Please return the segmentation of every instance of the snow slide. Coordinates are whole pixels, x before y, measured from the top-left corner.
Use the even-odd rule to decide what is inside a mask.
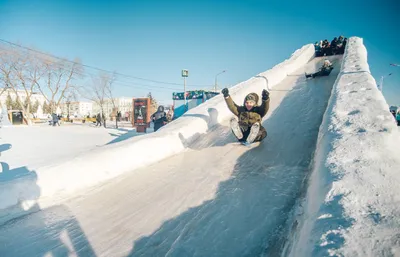
[[[15,213],[14,209],[19,210],[18,206],[25,205],[24,209],[29,209],[32,204],[39,201],[42,207],[51,205],[82,190],[98,185],[123,174],[156,162],[184,151],[186,145],[197,139],[199,135],[206,135],[212,127],[217,126],[229,118],[231,114],[226,107],[222,94],[191,110],[183,116],[157,132],[110,145],[104,146],[72,159],[55,165],[40,167],[17,179],[0,184],[0,210],[7,209],[7,213]],[[265,87],[272,88],[284,80],[287,76],[305,65],[314,56],[314,48],[311,43],[294,52],[292,56],[288,59],[269,70],[261,73],[254,77],[231,88],[231,95],[240,102],[250,92],[256,92],[260,94]],[[0,212],[0,222],[7,219],[11,216]]]
[[[367,61],[367,52],[361,38],[351,37],[348,43],[341,71],[333,89],[331,98],[320,129],[313,170],[309,185],[306,199],[303,204],[304,214],[298,220],[299,228],[292,238],[293,243],[290,247],[290,256],[400,256],[400,156],[400,133],[392,116],[389,111],[389,107],[370,73]]]
[[[304,182],[308,175],[322,118],[327,106],[333,84],[340,69],[341,57],[329,57],[336,65],[330,76],[307,80],[303,77],[305,71],[313,71],[322,64],[323,59],[316,58],[291,72],[271,90],[271,108],[263,123],[268,132],[268,138],[257,148],[249,148],[236,144],[225,119],[201,133],[189,137],[184,133],[185,125],[178,120],[174,123],[182,126],[177,137],[186,150],[162,161],[123,175],[85,194],[56,206],[41,210],[4,225],[0,229],[0,238],[5,238],[7,247],[0,246],[0,256],[52,255],[57,256],[65,252],[79,256],[278,256],[282,249],[287,232],[286,228],[292,216],[291,211],[304,191]],[[247,84],[248,88],[242,88],[243,92],[233,89],[232,98],[241,104],[246,93],[253,91],[260,93],[265,86]],[[224,102],[219,109],[215,99],[208,107],[213,117],[226,117],[222,110],[227,109]],[[191,112],[186,115],[186,119],[195,118],[208,119],[200,114]],[[173,133],[167,126],[162,133]]]

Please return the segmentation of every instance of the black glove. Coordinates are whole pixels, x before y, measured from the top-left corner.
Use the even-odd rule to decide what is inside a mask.
[[[222,91],[222,95],[223,94],[225,98],[229,96],[229,92],[228,88],[224,88]]]
[[[262,92],[262,100],[268,100],[269,98],[269,92],[268,91],[264,89]]]

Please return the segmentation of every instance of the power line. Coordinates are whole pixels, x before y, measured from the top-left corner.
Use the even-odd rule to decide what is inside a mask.
[[[16,46],[27,50],[42,54],[42,55],[46,55],[50,57],[75,64],[81,65],[84,67],[89,68],[108,73],[114,74],[125,77],[133,79],[141,80],[156,83],[170,85],[177,85],[181,86],[183,84],[171,82],[167,82],[143,78],[129,75],[117,72],[115,72],[96,67],[71,61],[64,58],[58,57],[54,55],[45,53],[40,51],[14,43],[11,42],[0,38],[0,41],[6,43],[10,45]],[[208,87],[211,85],[189,85],[187,86],[198,87]]]

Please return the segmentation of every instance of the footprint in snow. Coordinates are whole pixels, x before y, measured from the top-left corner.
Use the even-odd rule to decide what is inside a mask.
[[[348,115],[354,115],[360,113],[360,110],[356,110],[349,112]]]

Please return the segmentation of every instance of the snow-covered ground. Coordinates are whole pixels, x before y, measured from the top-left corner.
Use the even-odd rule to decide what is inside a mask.
[[[121,122],[119,128],[115,130],[115,125],[111,122],[107,124],[107,128],[101,127],[96,127],[92,124],[64,124],[54,127],[44,124],[29,126],[3,126],[0,131],[0,209],[11,207],[16,204],[23,201],[23,199],[28,200],[24,208],[28,208],[43,192],[43,188],[36,185],[38,177],[37,169],[56,166],[60,163],[64,163],[107,146],[119,143],[134,137],[140,138],[145,134],[137,133],[130,124]],[[7,220],[19,214],[13,209],[0,211],[0,221]],[[58,176],[57,170],[53,170],[55,174],[51,174],[58,183],[66,182],[62,176]],[[150,128],[146,131],[151,134],[154,130]],[[124,160],[116,159],[116,163]],[[74,178],[79,181],[79,176]],[[65,183],[67,189],[69,185]]]
[[[214,127],[193,142],[182,140],[187,149],[181,153],[157,163],[123,175],[111,182],[73,199],[32,214],[0,227],[0,238],[7,237],[7,248],[0,248],[0,256],[22,256],[30,254],[60,256],[66,252],[76,256],[261,256],[278,256],[284,241],[286,224],[291,217],[291,210],[304,189],[303,181],[307,176],[323,114],[326,108],[332,87],[339,70],[340,62],[336,62],[336,68],[329,77],[305,80],[304,71],[312,71],[321,66],[322,59],[315,59],[294,71],[271,90],[271,104],[269,113],[263,123],[270,135],[260,146],[250,149],[237,144],[226,121]],[[237,103],[242,103],[244,96],[232,96]],[[255,92],[261,93],[262,88]],[[34,205],[30,208],[40,208]]]
[[[383,96],[377,88],[376,83],[370,73],[367,61],[367,52],[360,38],[351,38],[348,45],[341,72],[337,80],[320,130],[313,171],[304,207],[304,214],[298,219],[300,230],[294,233],[294,243],[291,250],[291,256],[400,256],[400,134]]]
[[[55,163],[64,162],[91,150],[92,149],[124,140],[139,135],[131,126],[121,126],[118,130],[110,124],[107,129],[88,125],[76,124],[64,124],[61,126],[54,127],[43,124],[44,125],[26,126],[6,126],[0,129],[0,149],[1,153],[0,160],[8,165],[10,169],[15,169],[21,167],[25,167],[31,170],[46,166],[54,165]]]
[[[30,169],[36,169],[40,167],[55,165],[55,163],[64,162],[91,150],[104,145],[111,144],[125,140],[132,137],[143,135],[142,133],[136,133],[135,129],[123,123],[117,130],[113,124],[108,124],[107,128],[84,124],[64,124],[60,126],[53,127],[44,124],[31,126],[5,126],[0,129],[0,149],[1,153],[0,160],[8,164],[9,168],[12,169],[24,166]],[[151,133],[153,128],[149,128],[146,132]]]

